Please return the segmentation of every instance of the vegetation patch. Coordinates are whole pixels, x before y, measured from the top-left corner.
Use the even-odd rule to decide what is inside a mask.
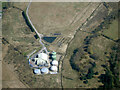
[[[26,10],[22,12],[22,14],[24,18],[26,23],[32,32],[36,32],[35,31],[30,22],[29,21],[29,20],[26,14]],[[36,38],[37,40],[39,37],[37,34],[33,36]]]
[[[93,78],[97,80],[97,84],[98,83],[102,82],[104,85],[102,87],[112,88],[116,86],[112,83],[117,83],[117,82],[113,74],[110,74],[113,72],[110,70],[114,68],[111,68],[119,65],[114,63],[111,64],[109,60],[111,60],[112,59],[111,54],[111,52],[114,50],[110,49],[115,45],[117,45],[118,39],[119,38],[115,39],[117,36],[118,38],[118,32],[108,30],[111,28],[117,27],[118,29],[118,22],[114,22],[116,21],[118,17],[117,16],[117,10],[112,10],[108,16],[104,18],[104,19],[94,30],[87,32],[88,30],[83,32],[91,33],[84,39],[84,42],[80,48],[78,45],[78,48],[74,50],[73,54],[70,59],[70,62],[72,69],[77,70],[75,71],[79,72],[80,78],[83,82],[85,84],[89,86],[90,84],[92,85],[89,81],[90,79],[93,80]],[[101,76],[105,78],[99,78],[103,80],[98,81],[99,77],[101,77]],[[109,86],[107,83],[109,79],[111,82],[110,81]],[[104,72],[105,73],[109,76],[106,77],[106,75],[104,76]],[[103,35],[104,32],[107,35]],[[114,24],[112,27],[112,23],[114,23]],[[105,7],[108,9],[108,6]],[[106,5],[108,4],[103,3]],[[115,35],[112,36],[112,34],[113,34]],[[115,58],[113,59],[114,61],[115,59]],[[110,64],[110,67],[107,66],[109,66]],[[103,71],[106,70],[105,72]],[[117,71],[115,74],[116,75]],[[119,57],[115,57],[117,58]],[[111,33],[111,36],[110,34]],[[108,58],[109,57],[111,58]],[[96,67],[97,66],[99,67]],[[106,68],[107,67],[107,70]]]
[[[101,82],[105,85],[102,86],[102,88],[120,88],[119,75],[119,61],[118,61],[120,50],[118,48],[118,44],[116,45],[111,48],[113,51],[111,52],[109,58],[108,56],[109,61],[109,65],[106,65],[105,68],[106,69],[105,74],[103,74],[99,77]]]

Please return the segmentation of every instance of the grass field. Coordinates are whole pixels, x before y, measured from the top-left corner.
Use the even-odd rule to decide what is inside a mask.
[[[13,6],[17,7],[17,8],[22,10],[26,10],[27,6],[29,3],[30,2],[16,2],[14,3],[13,1]]]
[[[87,4],[89,3],[79,3],[79,6],[78,3],[35,3],[35,2],[31,4],[29,12],[30,17],[33,23],[39,32],[45,34],[49,35],[51,33],[59,33],[59,32],[63,34],[70,33],[71,30],[69,29],[68,28],[73,21],[76,16],[80,14],[81,15],[83,15],[79,12],[83,10],[81,9],[84,8],[89,5]]]
[[[114,40],[118,40],[118,20],[114,20],[110,25],[110,27],[109,28],[104,30],[103,33],[104,35]]]
[[[3,74],[2,81],[2,85],[3,87],[1,88],[22,88],[20,87],[25,88],[27,88],[27,86],[26,86],[22,83],[20,81],[18,77],[14,71],[13,67],[14,68],[12,65],[9,65],[4,62],[2,64],[3,68],[2,66],[2,76]]]
[[[29,8],[29,13],[31,20],[35,26],[37,30],[41,33],[45,35],[48,35],[52,33],[61,33],[62,36],[66,36],[66,37],[70,36],[74,36],[75,32],[86,20],[91,14],[94,9],[96,8],[99,3],[31,3],[30,10]]]

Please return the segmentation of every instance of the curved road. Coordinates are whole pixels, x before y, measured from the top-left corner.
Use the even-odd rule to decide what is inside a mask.
[[[27,16],[29,21],[36,33],[40,39],[39,41],[40,43],[43,47],[43,48],[46,52],[47,54],[48,52],[45,46],[42,42],[41,36],[42,38],[43,35],[38,32],[32,23],[29,17],[28,12],[29,8],[31,4],[32,0],[30,0],[30,2],[27,8],[26,13]]]

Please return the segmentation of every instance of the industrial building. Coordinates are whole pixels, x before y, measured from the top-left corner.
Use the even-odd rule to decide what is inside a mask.
[[[44,53],[39,53],[38,55],[34,56],[34,57],[29,59],[29,64],[33,67],[38,67],[45,66],[49,66],[49,62],[48,55]]]
[[[49,52],[50,54],[49,55],[45,53],[41,52],[42,53],[38,53],[34,55],[34,56],[29,59],[29,63],[30,65],[33,69],[33,73],[37,75],[46,74],[57,74],[58,70],[58,60],[56,60],[56,52]]]
[[[39,65],[43,65],[49,63],[48,59],[48,55],[44,53],[41,53],[36,56],[39,58],[34,58],[36,64]]]

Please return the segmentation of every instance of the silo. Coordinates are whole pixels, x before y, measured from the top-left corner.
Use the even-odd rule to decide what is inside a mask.
[[[41,73],[40,69],[34,69],[34,73],[37,75],[40,75]]]
[[[48,74],[49,71],[48,68],[43,67],[41,70],[41,73],[44,74]]]
[[[56,55],[52,55],[53,60],[56,60]]]
[[[56,52],[52,52],[52,55],[56,55]]]
[[[49,69],[51,69],[51,71],[57,72],[58,70],[57,66],[53,66]]]
[[[53,67],[54,66],[58,66],[58,61],[54,60],[52,62]]]

